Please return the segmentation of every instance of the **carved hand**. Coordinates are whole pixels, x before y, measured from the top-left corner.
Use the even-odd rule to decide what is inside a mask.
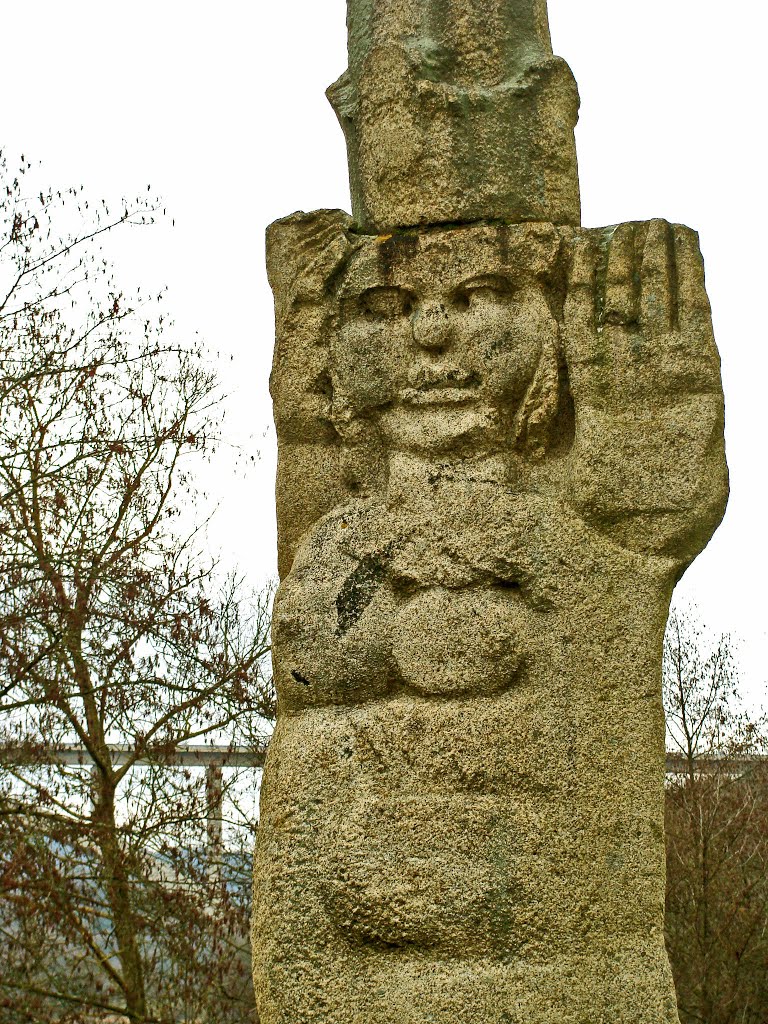
[[[571,503],[585,520],[631,550],[669,556],[687,565],[705,545],[723,514],[728,490],[722,433],[723,403],[719,365],[697,236],[688,228],[659,220],[644,224],[623,224],[609,232],[578,232],[572,238],[568,293],[565,305],[565,352],[575,410],[575,442],[569,469],[568,491]]]

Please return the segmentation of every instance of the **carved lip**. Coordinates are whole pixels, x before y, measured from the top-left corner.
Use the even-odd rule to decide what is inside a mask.
[[[464,386],[448,385],[442,386],[431,384],[420,388],[408,389],[401,393],[401,401],[405,404],[421,406],[429,405],[464,404],[475,401],[475,386]]]
[[[409,374],[412,387],[401,392],[401,399],[404,404],[419,405],[434,405],[461,404],[473,401],[480,381],[477,373],[454,366],[428,367],[421,366]]]

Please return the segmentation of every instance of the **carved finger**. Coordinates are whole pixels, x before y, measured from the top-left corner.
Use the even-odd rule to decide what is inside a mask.
[[[674,269],[671,231],[669,223],[663,220],[652,220],[649,225],[643,254],[641,272],[641,323],[644,332],[651,338],[662,336],[673,328],[676,311],[676,303],[673,292]]]
[[[679,371],[682,376],[683,371],[691,389],[720,391],[720,363],[713,332],[710,305],[705,286],[704,265],[696,232],[682,225],[675,225],[673,229],[678,289],[679,361],[685,365]]]
[[[610,243],[606,277],[604,322],[609,325],[628,325],[637,321],[637,306],[634,279],[635,251],[635,232],[634,225],[626,223],[618,226],[615,230]]]
[[[676,224],[673,228],[678,284],[678,311],[681,330],[685,330],[688,325],[698,326],[703,322],[709,325],[711,318],[711,309],[705,286],[704,264],[700,250],[697,233],[690,228]]]
[[[596,307],[596,264],[594,247],[588,234],[575,234],[570,247],[570,267],[568,281],[568,291],[564,309],[565,327],[565,355],[575,398],[596,390],[596,376],[604,362],[600,348],[600,338],[597,330]]]
[[[590,237],[584,233],[575,236],[571,244],[568,292],[565,308],[567,322],[579,327],[581,333],[587,332],[596,333],[595,305],[595,281],[596,271],[594,250]]]

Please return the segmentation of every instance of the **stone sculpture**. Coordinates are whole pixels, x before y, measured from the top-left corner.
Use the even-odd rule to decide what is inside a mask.
[[[331,90],[348,137],[356,221],[338,210],[293,215],[268,230],[268,267],[276,301],[277,339],[272,385],[279,444],[277,495],[281,584],[275,604],[273,638],[279,716],[264,775],[254,888],[254,976],[262,1024],[672,1024],[678,1017],[664,941],[662,639],[672,588],[719,523],[727,497],[722,390],[697,237],[689,228],[657,221],[593,230],[579,228],[572,132],[577,101],[568,68],[550,54],[545,0],[350,0],[350,73]],[[490,175],[465,165],[476,134]]]

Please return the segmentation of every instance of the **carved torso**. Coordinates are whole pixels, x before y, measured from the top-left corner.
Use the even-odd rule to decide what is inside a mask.
[[[689,230],[657,222],[595,233],[535,223],[513,227],[483,224],[369,237],[353,233],[341,213],[294,218],[273,228],[271,271],[277,299],[279,333],[273,382],[280,446],[278,493],[282,578],[272,630],[279,719],[265,771],[255,893],[256,978],[264,1021],[379,1024],[553,1022],[672,1024],[676,1010],[663,941],[662,714],[658,681],[663,631],[672,586],[721,516],[725,494],[720,381],[695,238]]]

